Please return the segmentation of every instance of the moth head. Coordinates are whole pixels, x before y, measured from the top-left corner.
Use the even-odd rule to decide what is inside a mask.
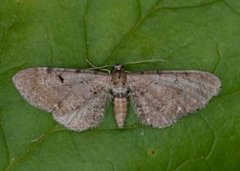
[[[119,64],[117,65],[115,65],[113,69],[115,70],[113,71],[122,71],[124,67],[122,66],[124,65]]]
[[[123,65],[115,65],[114,68],[112,75],[112,80],[113,84],[120,85],[124,85],[126,82],[127,77],[125,72],[123,68]]]

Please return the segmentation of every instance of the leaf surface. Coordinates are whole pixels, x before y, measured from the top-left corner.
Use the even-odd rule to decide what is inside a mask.
[[[0,170],[118,170],[238,170],[240,157],[239,145],[240,141],[240,110],[239,106],[240,96],[240,49],[240,2],[236,0],[181,0],[177,1],[171,0],[160,1],[156,0],[131,0],[127,1],[111,0],[90,0],[80,1],[54,0],[50,1],[44,0],[2,0],[0,7],[0,148]],[[86,57],[95,65],[100,66],[119,63],[124,63],[154,59],[164,59],[164,62],[146,63],[131,65],[126,65],[126,70],[133,72],[143,70],[179,70],[192,69],[209,71],[219,76],[223,84],[221,93],[210,102],[207,108],[180,120],[174,125],[165,129],[157,129],[142,126],[138,123],[134,109],[129,106],[128,118],[124,129],[118,129],[114,120],[112,104],[108,107],[104,121],[98,128],[80,133],[70,131],[57,124],[49,113],[39,110],[26,103],[14,87],[11,79],[15,73],[27,67],[46,66],[55,67],[78,68],[84,69],[91,67],[85,62]]]

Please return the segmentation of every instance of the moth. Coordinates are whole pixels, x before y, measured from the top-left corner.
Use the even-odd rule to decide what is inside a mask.
[[[90,70],[85,70],[41,67],[25,69],[17,73],[13,78],[13,82],[20,93],[29,103],[38,108],[52,113],[55,120],[70,130],[81,131],[96,127],[100,124],[104,117],[104,113],[109,101],[114,100],[114,110],[116,122],[119,128],[123,128],[125,119],[127,115],[127,104],[129,99],[135,108],[140,122],[144,125],[149,125],[158,128],[163,128],[172,125],[180,118],[199,109],[204,108],[212,97],[218,94],[221,86],[221,80],[216,76],[208,72],[191,70],[175,71],[153,71],[134,73],[126,73],[122,65],[115,65],[112,74]]]

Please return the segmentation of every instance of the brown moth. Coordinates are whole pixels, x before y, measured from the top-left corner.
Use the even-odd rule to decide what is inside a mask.
[[[157,128],[161,128],[169,126],[176,122],[180,118],[199,109],[204,108],[212,97],[218,94],[221,86],[221,82],[218,77],[208,72],[188,70],[182,71],[153,71],[127,74],[124,70],[122,65],[116,65],[112,74],[87,70],[68,69],[58,68],[45,68],[43,67],[26,69],[17,73],[13,78],[14,84],[24,98],[32,105],[44,110],[52,113],[55,120],[69,129],[76,131],[81,131],[98,126],[104,117],[104,113],[109,100],[114,99],[114,111],[117,124],[119,128],[124,127],[124,123],[127,113],[127,101],[128,97],[136,109],[139,119],[143,125],[150,125]]]

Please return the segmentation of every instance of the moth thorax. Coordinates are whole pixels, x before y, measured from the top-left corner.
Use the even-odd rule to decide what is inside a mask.
[[[127,114],[127,98],[125,97],[115,97],[114,100],[114,109],[115,117],[117,124],[119,128],[123,128],[125,119]]]
[[[127,97],[128,93],[128,87],[124,86],[126,85],[120,86],[114,85],[111,90],[114,97]]]
[[[112,76],[112,81],[114,85],[125,85],[125,84],[127,80],[127,76],[124,70],[121,68],[120,69],[118,68],[120,70],[114,70]]]

